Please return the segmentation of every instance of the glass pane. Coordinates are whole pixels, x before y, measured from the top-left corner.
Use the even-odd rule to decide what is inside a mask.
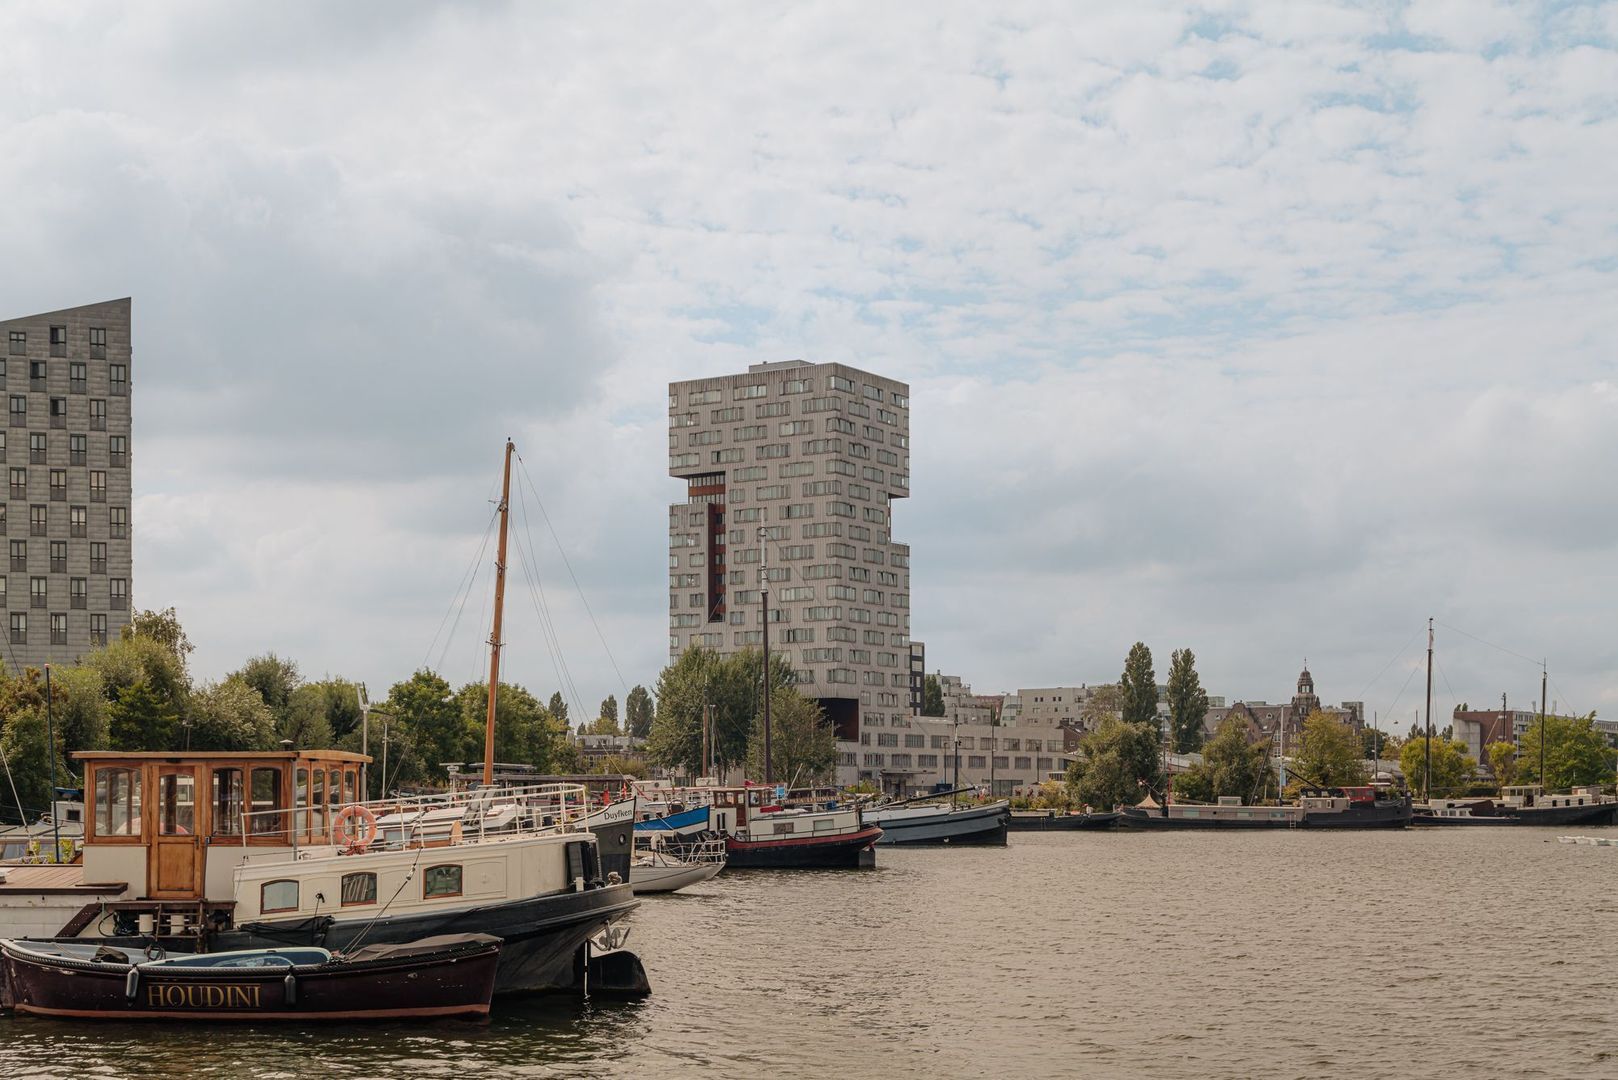
[[[358,801],[357,792],[357,770],[350,768],[343,771],[343,802],[348,805]]]
[[[98,836],[138,836],[141,830],[140,787],[138,774],[128,769],[98,769],[95,773],[95,831]]]
[[[341,885],[341,904],[346,906],[351,905],[375,903],[377,891],[376,877],[375,873],[355,873],[342,876]]]
[[[295,771],[295,791],[294,795],[295,819],[295,828],[298,833],[306,832],[308,825],[308,813],[306,809],[308,803],[309,781],[309,773],[306,767],[300,766]]]
[[[298,882],[291,880],[280,880],[266,883],[261,887],[261,912],[295,910],[298,906]]]
[[[325,782],[326,772],[323,768],[312,769],[312,778],[313,782],[310,805],[312,810],[310,834],[324,834],[326,825]]]
[[[242,770],[238,768],[214,769],[212,778],[213,831],[215,835],[240,835],[243,794],[243,783]]]
[[[159,834],[164,835],[193,835],[195,828],[195,776],[188,773],[167,773],[159,775]]]
[[[462,891],[462,867],[458,865],[441,865],[427,868],[424,877],[424,898],[429,898],[460,895]]]
[[[252,819],[251,831],[256,835],[279,833],[283,829],[279,815],[267,812],[285,808],[280,796],[280,773],[279,769],[257,768],[252,773],[251,808],[255,815]]]

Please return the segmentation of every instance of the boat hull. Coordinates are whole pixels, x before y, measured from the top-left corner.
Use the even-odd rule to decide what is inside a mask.
[[[23,1014],[82,1019],[256,1022],[275,1020],[340,1021],[436,1017],[486,1017],[495,982],[501,945],[491,941],[477,947],[370,962],[359,961],[290,968],[285,966],[238,969],[147,965],[130,978],[130,965],[48,957],[10,942],[0,948],[13,1010]]]
[[[1610,825],[1618,823],[1618,802],[1581,806],[1509,808],[1487,814],[1452,817],[1418,813],[1413,819],[1413,824],[1421,826],[1546,826],[1563,827],[1573,825]]]
[[[881,828],[870,826],[851,833],[817,837],[787,838],[776,840],[743,840],[732,836],[726,838],[727,864],[731,869],[831,869],[852,868],[873,865],[869,852],[882,835]]]
[[[633,868],[632,887],[636,895],[673,892],[685,887],[711,879],[724,869],[725,863],[696,863],[676,866],[637,866]]]
[[[1168,830],[1211,830],[1248,831],[1262,829],[1285,829],[1302,827],[1302,818],[1294,816],[1281,818],[1257,817],[1244,819],[1228,818],[1188,818],[1169,816],[1132,807],[1127,807],[1120,811],[1118,822],[1120,827],[1145,831]]]
[[[970,807],[951,811],[943,807],[939,813],[922,816],[911,815],[887,817],[868,815],[866,820],[881,828],[882,833],[876,843],[880,845],[1006,845],[1008,808],[1003,804],[987,807]]]
[[[1303,827],[1311,829],[1403,829],[1411,824],[1413,816],[1411,804],[1403,801],[1353,806],[1346,810],[1333,812],[1306,812]]]
[[[1007,826],[1010,831],[1085,830],[1107,830],[1115,828],[1119,824],[1120,814],[1116,812],[1077,814],[1046,814],[1013,812],[1009,817]]]

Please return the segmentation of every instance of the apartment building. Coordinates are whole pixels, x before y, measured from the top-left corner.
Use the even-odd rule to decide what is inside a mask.
[[[916,692],[909,620],[909,546],[892,538],[892,507],[909,493],[909,391],[906,384],[841,364],[792,361],[751,365],[746,373],[671,383],[669,402],[669,473],[686,484],[685,500],[669,506],[670,660],[695,644],[728,653],[763,644],[760,568],[769,572],[771,646],[790,658],[801,691],[819,702],[837,733],[839,783],[852,783],[871,772],[868,735],[908,725]]]

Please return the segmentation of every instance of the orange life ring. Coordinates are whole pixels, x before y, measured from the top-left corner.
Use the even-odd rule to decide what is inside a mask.
[[[350,853],[364,852],[376,838],[378,831],[377,818],[371,810],[360,804],[351,804],[339,812],[333,823],[333,837],[335,842],[341,845]],[[356,819],[364,821],[364,835],[361,839],[348,831],[349,821]]]

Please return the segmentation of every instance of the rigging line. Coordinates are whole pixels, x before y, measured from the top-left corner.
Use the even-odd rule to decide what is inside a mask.
[[[517,546],[517,561],[522,574],[523,582],[534,605],[541,635],[546,647],[559,689],[566,698],[572,696],[562,666],[558,661],[558,652],[552,637],[553,632],[535,597],[533,580],[528,556],[524,550],[524,546],[519,539]]]
[[[1407,674],[1407,678],[1392,702],[1387,708],[1390,718],[1390,723],[1392,722],[1394,711],[1403,694],[1416,673],[1417,669],[1412,667]],[[1380,722],[1376,725],[1380,728]]]
[[[1357,700],[1364,700],[1368,692],[1405,653],[1422,631],[1419,626],[1404,645],[1384,666],[1378,673],[1362,690],[1357,696]]]
[[[574,706],[579,710],[581,725],[588,722],[589,716],[583,698],[571,673],[554,620],[544,595],[543,581],[539,571],[537,555],[533,545],[530,519],[526,510],[526,499],[519,486],[518,506],[523,530],[518,539],[518,548],[522,556],[526,583],[547,644],[558,672],[558,691],[566,698],[571,698]],[[524,552],[524,540],[527,546]]]
[[[1580,711],[1572,707],[1570,699],[1562,692],[1560,688],[1554,680],[1549,680],[1551,687],[1556,691],[1562,711],[1558,715],[1578,717],[1583,715]]]
[[[462,619],[471,594],[471,590],[476,587],[477,575],[481,569],[482,559],[481,553],[472,577],[468,582],[466,591],[461,594],[459,604],[454,621],[439,653],[438,662],[434,670],[442,672],[445,668],[448,654],[452,647],[459,624]]]
[[[1452,720],[1453,718],[1453,707],[1457,707],[1460,703],[1458,696],[1454,692],[1440,661],[1435,658],[1434,663],[1450,695],[1452,704]]]
[[[541,514],[554,541],[593,626],[626,695],[629,691],[629,687],[618,666],[605,637],[596,619],[563,547],[528,471],[521,455],[517,455],[524,479],[534,493]]]
[[[1438,625],[1493,649],[1540,667],[1544,666],[1545,661],[1540,658],[1533,658],[1495,644],[1451,625],[1435,619]]]
[[[456,607],[456,599],[468,585],[469,579],[474,575],[483,555],[493,528],[495,518],[492,514],[479,548],[459,582],[443,617],[424,655],[423,667],[426,667],[428,662],[450,616]]]

